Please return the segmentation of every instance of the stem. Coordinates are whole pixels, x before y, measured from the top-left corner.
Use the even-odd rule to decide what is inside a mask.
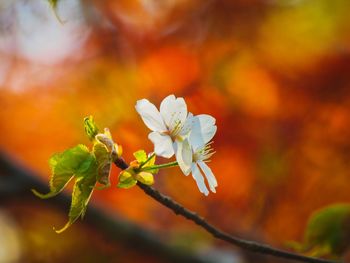
[[[285,259],[311,263],[342,263],[339,261],[334,261],[318,258],[310,257],[299,254],[286,251],[275,248],[268,245],[252,241],[239,238],[231,235],[217,228],[209,223],[203,218],[198,215],[194,212],[184,207],[180,204],[173,200],[169,197],[162,194],[158,191],[151,187],[138,182],[137,184],[145,193],[158,202],[172,210],[176,215],[180,215],[193,222],[204,229],[216,238],[220,239],[241,248],[242,249],[253,252]],[[115,162],[116,166],[123,170],[128,166],[124,160],[120,159]],[[178,163],[174,162],[158,166],[162,166],[162,168],[175,166]]]
[[[143,168],[142,171],[144,171],[158,169],[173,167],[178,166],[178,165],[177,161],[173,161],[175,162],[171,162],[163,164],[150,166]]]
[[[130,249],[136,253],[148,253],[156,256],[162,262],[167,262],[174,263],[178,262],[185,263],[212,263],[212,261],[189,251],[181,250],[177,249],[158,237],[150,231],[126,220],[108,210],[102,205],[94,205],[90,204],[86,212],[84,225],[98,229],[108,240],[110,247],[115,245],[119,248],[122,243],[125,249]],[[39,200],[27,189],[34,188],[40,190],[40,192],[45,192],[49,191],[48,187],[38,175],[29,169],[16,159],[0,150],[0,203],[6,207],[11,204],[16,204],[26,202],[35,203]],[[71,197],[66,192],[62,192],[54,198],[46,200],[48,208],[54,208],[63,213],[67,210],[67,204],[71,202]],[[92,260],[92,262],[101,262],[98,260]],[[18,211],[24,211],[21,207]],[[28,237],[28,241],[34,238]]]
[[[148,158],[145,162],[140,165],[139,169],[140,169],[150,161],[155,155],[155,153],[152,154],[152,155],[148,157]]]

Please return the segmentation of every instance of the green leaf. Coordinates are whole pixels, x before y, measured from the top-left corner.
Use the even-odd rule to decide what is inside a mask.
[[[288,241],[284,242],[284,246],[285,246],[291,249],[300,253],[304,252],[305,251],[304,244],[302,244],[302,243],[291,240],[292,241]]]
[[[140,182],[146,185],[152,185],[154,183],[154,179],[153,175],[149,172],[141,172],[136,175],[136,179]]]
[[[337,205],[332,205],[315,212],[311,217],[307,225],[307,229],[305,235],[305,243],[309,246],[329,247],[331,254],[335,255],[339,255],[344,252],[349,243],[350,239],[350,205],[346,204],[335,204]]]
[[[84,125],[85,131],[88,137],[91,141],[93,141],[95,140],[95,136],[99,133],[99,130],[92,116],[91,116],[84,118]]]
[[[132,187],[136,185],[137,181],[134,177],[131,171],[125,170],[121,172],[119,176],[119,181],[117,186],[118,188],[122,188],[127,189]]]
[[[56,195],[61,192],[68,183],[74,176],[78,177],[82,176],[91,165],[91,155],[87,147],[83,145],[79,145],[60,153],[55,154],[49,159],[49,163],[52,172],[49,184],[50,188],[50,192],[46,194],[42,194],[36,191],[37,190],[32,190],[35,195],[39,197],[44,199],[52,197]]]
[[[98,170],[97,181],[102,184],[106,186],[110,186],[110,174],[112,162],[112,158],[110,153],[107,148],[104,144],[100,142],[96,142],[93,147],[93,152],[96,158],[98,166]]]
[[[83,174],[77,179],[73,189],[71,205],[69,213],[69,219],[65,226],[61,229],[56,231],[57,233],[61,233],[74,223],[79,217],[84,217],[87,207],[89,201],[93,192],[93,190],[96,184],[97,178],[97,174],[98,166],[95,158],[91,153],[90,158],[90,164],[86,170],[84,170]]]
[[[133,154],[136,159],[137,160],[139,164],[141,164],[147,160],[148,158],[146,152],[144,150],[140,150],[136,152],[133,153],[135,154]]]

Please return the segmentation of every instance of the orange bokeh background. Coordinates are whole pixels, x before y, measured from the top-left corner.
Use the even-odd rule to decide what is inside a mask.
[[[81,143],[88,144],[82,121],[85,116],[92,114],[100,127],[109,127],[115,140],[124,147],[124,159],[131,161],[133,152],[139,149],[152,150],[152,144],[147,138],[148,131],[134,109],[136,100],[146,98],[158,105],[164,97],[170,94],[185,98],[190,112],[212,114],[217,120],[218,131],[214,139],[215,154],[210,165],[218,180],[217,193],[206,197],[200,194],[192,178],[183,176],[177,168],[161,171],[156,177],[155,188],[205,217],[211,222],[227,231],[282,247],[287,240],[301,240],[306,222],[313,211],[328,204],[350,201],[348,182],[350,154],[350,23],[348,13],[350,5],[347,0],[326,1],[265,1],[261,0],[239,1],[164,1],[129,1],[92,1],[75,6],[76,13],[68,12],[65,2],[59,3],[58,13],[66,23],[59,24],[46,3],[21,2],[0,8],[0,12],[11,27],[0,31],[0,41],[13,43],[14,48],[9,49],[5,44],[0,46],[0,148],[36,172],[47,183],[50,172],[47,161],[52,154]],[[125,190],[116,188],[118,169],[113,167],[111,188],[95,192],[90,203],[101,205],[110,211],[147,228],[175,243],[186,233],[200,233],[197,241],[189,246],[226,246],[201,232],[196,226],[173,214],[136,188]],[[65,46],[56,45],[49,35],[36,43],[38,60],[25,54],[22,46],[37,39],[21,38],[22,29],[11,25],[24,19],[51,21],[53,33],[57,29],[68,32],[54,37],[76,37]],[[54,54],[56,50],[67,49],[66,53],[42,59],[40,45]],[[53,223],[46,220],[40,227],[50,229]],[[63,236],[80,227],[78,221]],[[15,16],[4,16],[12,9],[16,10]],[[41,13],[42,18],[34,17],[35,10]],[[88,32],[83,37],[76,34],[84,31]],[[40,206],[36,205],[32,208],[40,212]],[[17,209],[9,207],[10,214]],[[47,218],[56,217],[48,213]],[[27,6],[23,12],[21,5]]]

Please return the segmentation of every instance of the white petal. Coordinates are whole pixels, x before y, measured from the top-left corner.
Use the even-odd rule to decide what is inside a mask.
[[[187,115],[187,106],[183,98],[177,98],[173,95],[169,95],[161,102],[160,109],[160,113],[166,124],[171,131],[179,124],[184,125]]]
[[[173,144],[171,139],[170,136],[161,134],[157,132],[151,132],[148,136],[149,139],[153,142],[154,146],[154,152],[155,152],[157,156],[161,156],[167,158],[169,158],[173,156],[174,154]]]
[[[190,134],[195,118],[194,120],[193,114],[189,112],[184,124],[179,134],[183,137],[185,137]]]
[[[207,196],[209,193],[209,192],[205,184],[204,179],[199,169],[195,163],[193,163],[192,166],[192,175],[195,180],[200,191],[202,193]]]
[[[195,151],[199,148],[203,146],[211,140],[214,136],[217,130],[217,128],[215,124],[215,118],[209,115],[203,114],[202,115],[198,115],[193,117],[193,121],[192,130],[190,136],[190,142]]]
[[[176,156],[176,159],[182,171],[186,176],[191,172],[192,154],[192,150],[188,141],[189,140],[185,140],[181,142],[179,141],[175,141],[174,144],[174,148]]]
[[[171,114],[176,110],[175,107],[175,101],[176,99],[174,95],[170,95],[163,99],[163,100],[160,105],[160,113],[166,125],[169,125],[169,121],[171,117]]]
[[[138,100],[135,107],[137,111],[148,128],[154,131],[162,132],[167,131],[167,129],[161,116],[155,105],[151,103],[146,99],[141,99],[143,100]]]
[[[202,161],[199,161],[198,163],[203,172],[206,177],[211,191],[215,193],[216,193],[215,187],[216,188],[218,186],[217,181],[212,171],[208,165]]]

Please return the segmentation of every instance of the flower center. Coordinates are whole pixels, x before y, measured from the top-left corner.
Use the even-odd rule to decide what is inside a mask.
[[[212,142],[206,144],[201,148],[200,148],[193,153],[193,159],[195,162],[198,161],[209,161],[210,157],[215,153],[211,145]]]
[[[170,135],[175,137],[179,134],[180,130],[181,132],[182,124],[180,120],[175,120],[174,125],[170,130]]]
[[[171,137],[173,141],[178,140],[182,141],[184,139],[179,134],[182,128],[182,124],[180,120],[176,120],[175,119],[174,124],[172,127],[168,127],[167,125],[168,130],[163,132],[162,133],[162,134],[167,135]]]

